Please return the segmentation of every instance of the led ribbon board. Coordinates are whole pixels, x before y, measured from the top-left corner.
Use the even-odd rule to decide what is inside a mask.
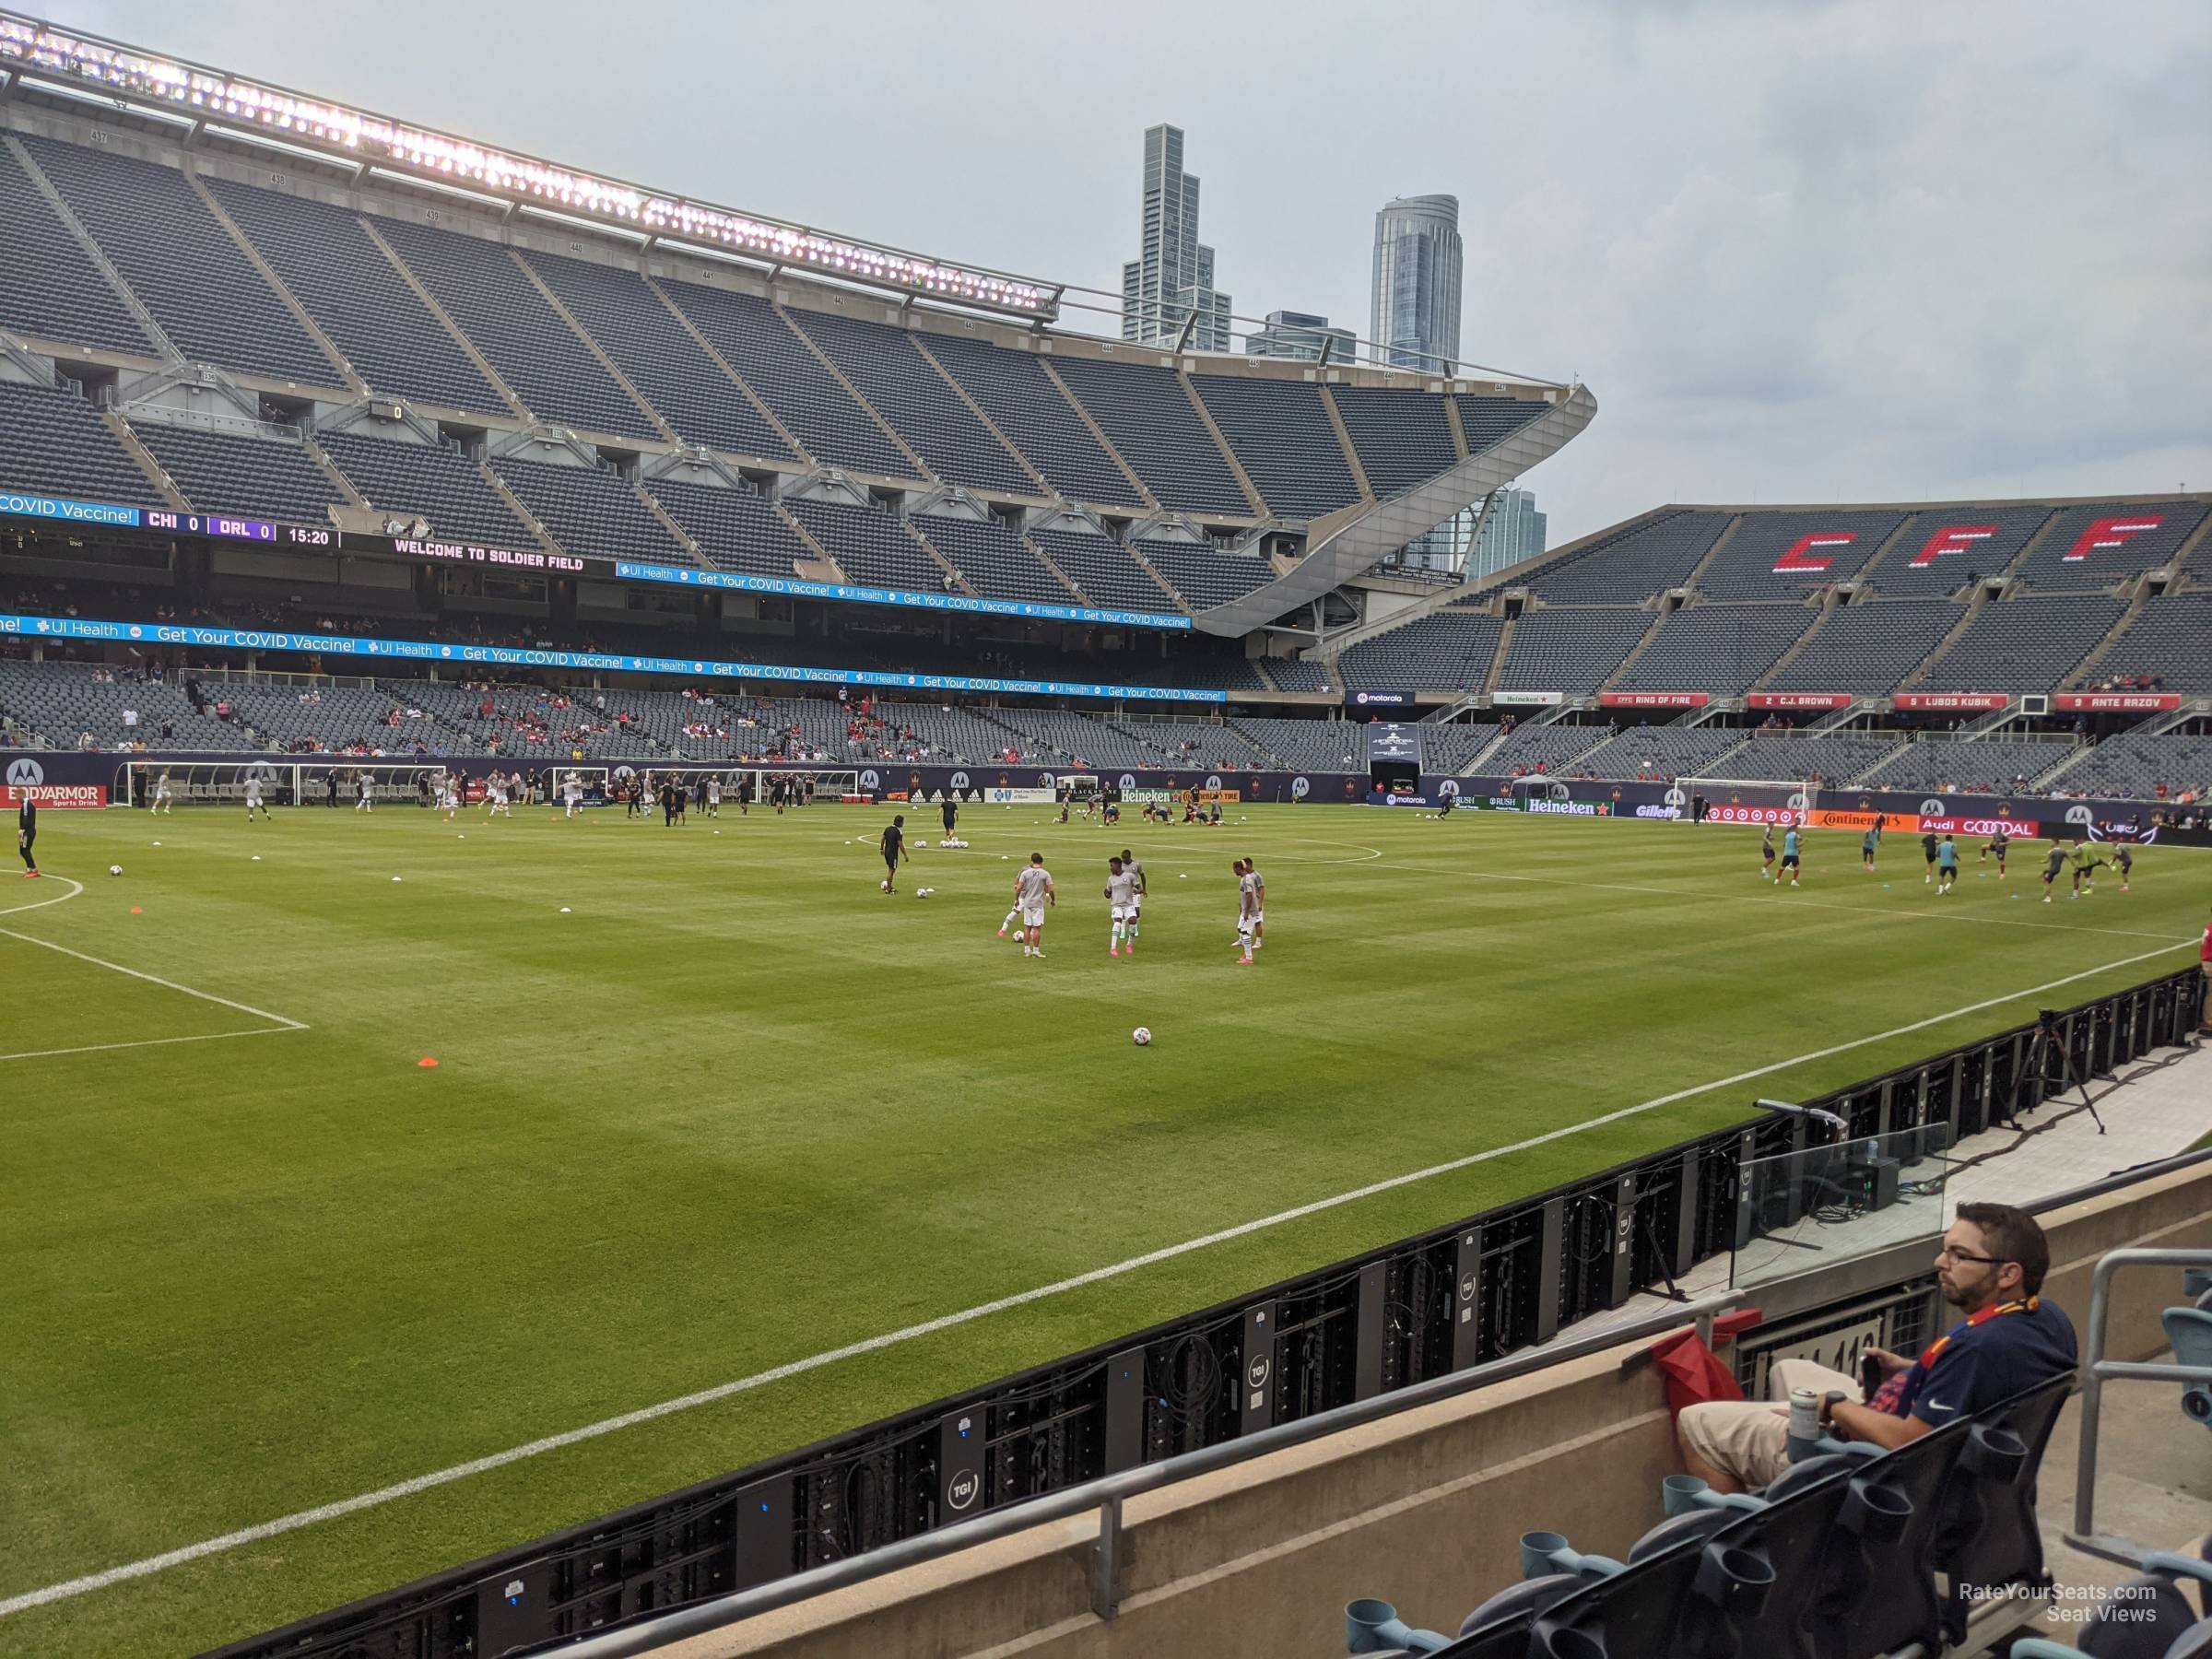
[[[918,593],[902,590],[819,582],[798,579],[769,578],[725,571],[618,561],[615,574],[622,579],[922,608],[1112,625],[1188,630],[1194,626],[1188,616],[978,598],[959,594]]]
[[[308,653],[401,661],[672,675],[693,677],[868,686],[896,689],[947,690],[1163,702],[1227,702],[1222,690],[808,667],[700,658],[678,658],[245,629],[0,614],[0,636]]]

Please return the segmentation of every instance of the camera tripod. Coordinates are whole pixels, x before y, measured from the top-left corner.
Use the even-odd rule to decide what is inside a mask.
[[[2082,1103],[2102,1136],[2107,1129],[2095,1105],[2085,1078],[2059,1029],[2060,1015],[2055,1010],[2042,1009],[2038,1012],[2038,1020],[2020,1070],[2014,1078],[2005,1123],[2018,1131],[2021,1098],[2031,1078],[2041,1081],[2047,1076],[2049,1056],[2057,1054],[2061,1075],[2059,1086],[2046,1100],[2064,1094],[2067,1088],[2079,1088]]]

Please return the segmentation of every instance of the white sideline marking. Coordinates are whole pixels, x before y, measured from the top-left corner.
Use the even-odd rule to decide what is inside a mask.
[[[1534,1147],[1700,1095],[1913,1032],[1983,1010],[2040,995],[2096,974],[2137,964],[2197,943],[2192,938],[1892,1029],[1674,1092],[1559,1129],[1374,1182],[1048,1284],[785,1364],[356,1496],[297,1512],[170,1551],[0,1600],[0,1618],[92,1592],[364,1510],[820,1369],[849,1358],[875,1352],[1379,1194]]]
[[[268,1026],[235,1031],[185,1035],[157,1039],[100,1043],[46,1050],[0,1053],[0,1063],[152,1046],[223,1040],[270,1034],[282,1034],[307,1028],[292,1026]]]
[[[53,950],[79,960],[272,1022],[278,1027],[290,1030],[303,1030],[309,1029],[305,1023],[96,957],[51,941],[22,934],[7,928],[0,928],[0,935]]]

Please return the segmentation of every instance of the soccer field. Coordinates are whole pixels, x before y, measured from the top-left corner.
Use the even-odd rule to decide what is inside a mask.
[[[1867,877],[1853,835],[1813,833],[1801,891],[1760,880],[1757,830],[1310,806],[1252,808],[1221,828],[1061,826],[1031,807],[967,809],[968,851],[920,850],[896,898],[878,893],[875,840],[890,809],[826,806],[686,825],[537,808],[453,825],[411,805],[366,816],[310,806],[249,826],[236,809],[48,815],[39,849],[49,877],[0,887],[0,1653],[173,1653],[248,1634],[1454,1218],[1747,1115],[1752,1095],[1805,1096],[2185,963],[2212,900],[2212,854],[2147,849],[2131,891],[2041,905],[2041,845],[2021,844],[2004,884],[1966,843],[1960,890],[1936,897],[1912,838],[1893,837]],[[96,1588],[74,1582],[792,1366],[757,1385]],[[995,935],[1015,869],[1043,850],[1061,890],[1039,962]],[[1108,959],[1104,857],[1127,843],[1145,860],[1152,891],[1135,959]],[[1252,968],[1236,963],[1232,857],[1250,853],[1268,882],[1268,940]],[[1087,1275],[1083,1283],[912,1335],[910,1328]],[[1324,1201],[1442,1163],[1454,1166],[1346,1203]],[[909,830],[935,841],[935,809],[915,809]],[[1277,1215],[1233,1239],[1173,1247]]]

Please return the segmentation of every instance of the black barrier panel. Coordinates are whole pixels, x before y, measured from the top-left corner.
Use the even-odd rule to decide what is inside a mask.
[[[1797,1147],[1804,1120],[1765,1115],[1543,1194],[538,1541],[221,1650],[223,1659],[335,1659],[375,1651],[434,1659],[542,1642],[817,1567],[1127,1467],[1208,1446],[1511,1353],[1731,1247],[1739,1220],[1738,1170]],[[2064,1069],[2064,1053],[2112,1065],[2184,1039],[2195,1025],[2202,980],[2193,968],[2059,1014],[2064,1043],[2033,1053],[2031,1023],[1808,1101],[1861,1124],[1887,1112],[1890,1131],[1949,1124],[1962,1136],[2033,1108]]]

